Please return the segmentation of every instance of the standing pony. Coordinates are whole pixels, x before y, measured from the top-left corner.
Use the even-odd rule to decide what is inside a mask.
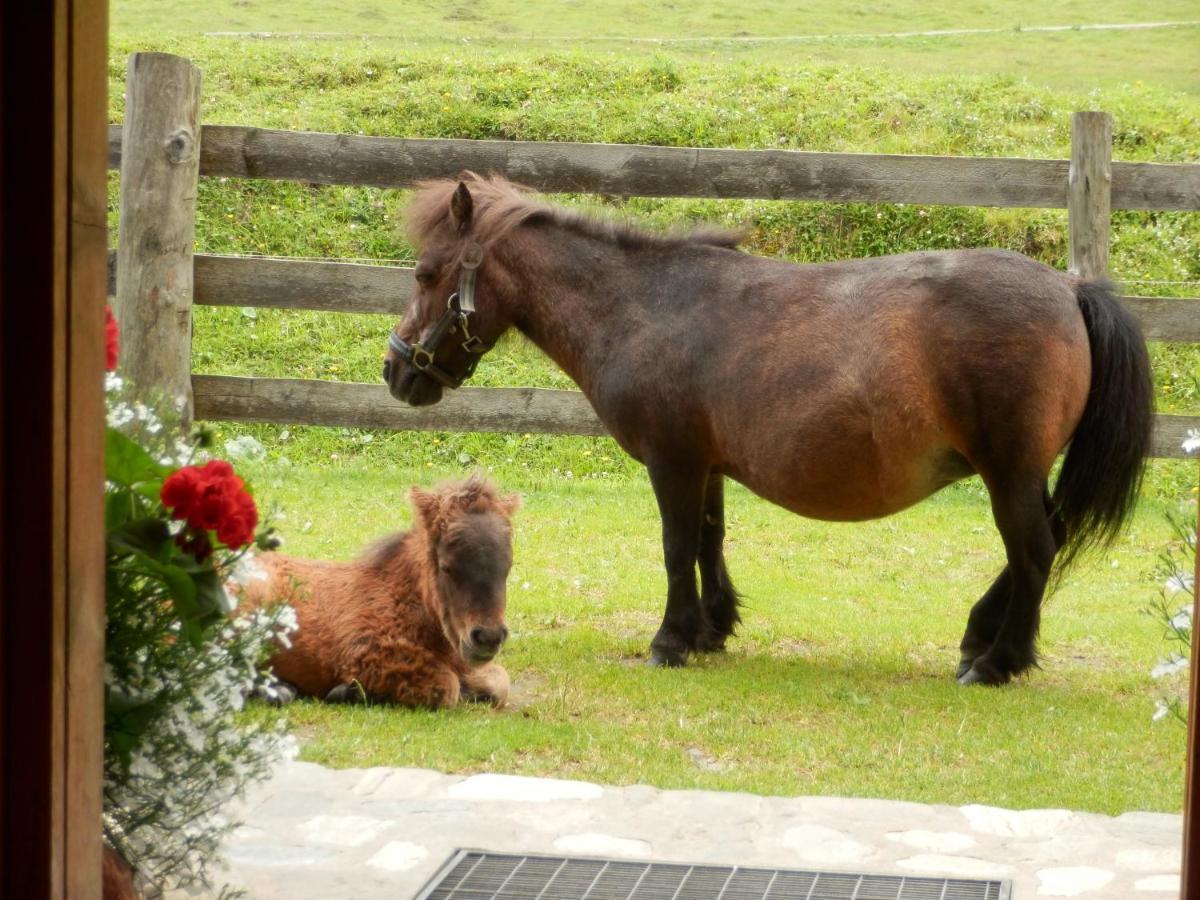
[[[646,466],[660,508],[668,586],[665,617],[651,644],[651,663],[681,666],[690,651],[720,650],[739,620],[737,596],[723,561],[723,482],[729,476],[761,496],[800,515],[839,522],[882,517],[906,508],[951,483],[977,472],[988,489],[1008,564],[969,613],[956,677],[963,683],[1003,684],[1033,665],[1042,598],[1057,555],[1062,568],[1083,549],[1113,539],[1134,504],[1152,437],[1152,384],[1147,352],[1139,328],[1105,281],[1082,281],[1015,253],[997,250],[926,252],[825,264],[795,264],[742,253],[728,234],[657,237],[537,203],[504,179],[468,175],[423,184],[407,210],[411,238],[420,249],[414,298],[390,339],[383,375],[395,397],[416,406],[438,402],[445,388],[457,388],[504,332],[514,326],[543,350],[577,383],[616,442]],[[1053,494],[1046,483],[1054,460],[1070,444]]]
[[[453,706],[463,697],[504,705],[509,689],[509,676],[493,659],[509,633],[505,625],[506,581],[512,562],[510,517],[520,501],[516,494],[502,496],[485,480],[473,478],[428,492],[415,488],[409,493],[415,511],[413,529],[381,539],[353,562],[304,560],[270,552],[255,558],[233,587],[243,601],[240,612],[284,600],[295,609],[298,627],[289,647],[281,647],[269,660],[285,691],[340,702],[360,699],[434,708]]]

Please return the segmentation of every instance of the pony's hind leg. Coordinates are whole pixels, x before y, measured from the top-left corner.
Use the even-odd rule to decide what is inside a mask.
[[[661,515],[665,566],[668,582],[667,601],[663,622],[651,643],[649,663],[655,666],[683,666],[690,650],[697,647],[703,627],[703,622],[696,582],[696,570],[703,513],[706,472],[693,465],[670,459],[648,461],[647,467]]]
[[[1003,570],[982,598],[972,607],[965,632],[960,645],[960,660],[955,677],[962,680],[976,660],[987,652],[995,641],[1009,604],[1012,587],[1011,568],[1006,564]],[[1065,542],[1065,534],[1062,522],[1056,514],[1048,491],[1043,487],[1042,501],[1057,551]]]
[[[740,600],[728,574],[723,553],[723,543],[725,534],[724,499],[724,476],[714,473],[709,475],[706,486],[698,552],[698,562],[701,586],[700,603],[704,621],[703,629],[697,640],[696,647],[698,651],[711,652],[724,650],[726,639],[733,634],[740,619],[738,608]]]
[[[1038,484],[1024,483],[989,484],[994,518],[1006,549],[1008,566],[978,605],[984,607],[978,616],[972,611],[977,629],[973,639],[983,641],[994,622],[999,621],[990,644],[957,679],[963,684],[1002,684],[1036,664],[1036,639],[1040,622],[1040,607],[1058,545],[1045,502],[1045,480]],[[1000,616],[1000,601],[1007,593],[1007,601]]]

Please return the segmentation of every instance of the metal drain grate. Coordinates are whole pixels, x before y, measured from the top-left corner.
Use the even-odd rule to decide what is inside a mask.
[[[660,863],[626,860],[493,853],[459,849],[414,900],[1011,900],[1011,885],[1007,881],[953,879]]]

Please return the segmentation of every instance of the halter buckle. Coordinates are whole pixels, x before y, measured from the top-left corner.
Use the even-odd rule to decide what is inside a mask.
[[[411,344],[411,350],[410,363],[419,371],[424,371],[430,367],[433,363],[433,354],[419,343]]]

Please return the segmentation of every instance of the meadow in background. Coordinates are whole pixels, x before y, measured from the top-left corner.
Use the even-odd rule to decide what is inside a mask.
[[[517,703],[505,714],[470,708],[446,714],[297,705],[288,712],[309,759],[333,765],[410,765],[792,794],[835,794],[1104,810],[1180,808],[1183,730],[1149,722],[1162,686],[1147,674],[1164,652],[1162,625],[1143,611],[1155,595],[1157,554],[1175,538],[1163,512],[1195,500],[1196,463],[1154,461],[1135,522],[1111,553],[1082,563],[1044,609],[1044,669],[1002,691],[962,691],[951,678],[966,612],[1004,560],[981,484],[972,479],[893,519],[852,526],[805,521],[731,489],[728,557],[735,582],[747,596],[746,625],[727,655],[697,660],[682,671],[648,672],[640,659],[658,622],[665,587],[655,506],[643,470],[606,438],[416,433],[219,423],[220,439],[258,441],[245,463],[294,553],[344,558],[372,537],[405,526],[404,491],[481,467],[527,500],[517,518],[506,665],[516,682]],[[110,56],[112,121],[120,121],[126,56],[137,50],[159,49],[190,57],[203,71],[202,122],[357,134],[1053,158],[1069,155],[1070,112],[1095,107],[1114,114],[1114,159],[1194,162],[1200,143],[1200,26],[1126,31],[1027,32],[1017,26],[1187,20],[1188,3],[1064,5],[1048,21],[1042,5],[1015,1],[920,15],[898,2],[864,11],[821,2],[796,15],[789,4],[711,4],[435,4],[199,2],[185,9],[154,0],[115,1]],[[750,227],[747,250],[807,262],[935,248],[1001,245],[1065,268],[1066,214],[1058,211],[746,201],[627,200],[567,196],[553,199],[655,228],[699,222]],[[201,179],[197,213],[197,252],[412,262],[400,221],[405,192],[232,179]],[[376,382],[390,318],[197,307],[193,359],[195,372]],[[1112,273],[1131,295],[1196,296],[1200,291],[1200,215],[1120,212],[1113,216]],[[1152,344],[1160,411],[1200,413],[1200,346]],[[572,384],[533,348],[514,336],[485,359],[471,384],[569,388]],[[988,35],[815,39],[815,35],[1000,28]],[[205,36],[214,31],[337,32],[335,37]],[[559,41],[531,38],[549,20]],[[114,243],[118,178],[110,183]],[[667,34],[674,42],[629,41]]]

